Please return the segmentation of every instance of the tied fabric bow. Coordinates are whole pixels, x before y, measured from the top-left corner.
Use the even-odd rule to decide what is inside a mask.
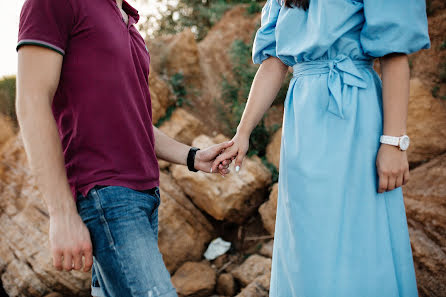
[[[328,111],[341,118],[344,119],[343,109],[343,105],[342,90],[344,84],[354,87],[361,88],[365,88],[368,86],[358,70],[354,62],[347,56],[342,55],[337,57],[333,60],[329,62],[328,88],[330,92],[331,97],[329,101]]]

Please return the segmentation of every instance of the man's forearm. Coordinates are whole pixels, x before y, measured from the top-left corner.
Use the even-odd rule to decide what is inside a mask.
[[[163,160],[173,163],[177,164],[186,165],[187,163],[187,156],[191,146],[186,145],[175,140],[165,134],[153,125],[155,140],[155,149],[157,157]]]
[[[46,203],[50,215],[61,213],[65,213],[77,210],[68,184],[61,144],[55,120],[51,111],[50,100],[28,96],[22,98],[18,96],[17,103],[17,114],[24,144],[27,155],[32,171],[36,178],[40,190]]]

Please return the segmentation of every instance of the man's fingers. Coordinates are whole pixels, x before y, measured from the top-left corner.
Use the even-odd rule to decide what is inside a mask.
[[[67,271],[71,271],[73,266],[72,259],[73,259],[72,256],[71,252],[66,251],[63,255],[63,269]]]
[[[89,272],[93,264],[93,260],[92,249],[91,245],[88,247],[84,248],[84,253],[83,251],[84,257],[84,272]]]
[[[62,270],[63,266],[62,265],[62,255],[63,255],[61,251],[60,250],[57,250],[53,251],[53,265],[56,269],[57,270]]]
[[[73,265],[74,270],[80,270],[82,267],[82,254],[81,252],[77,252],[73,254],[73,259],[74,267]]]
[[[216,145],[215,148],[216,150],[220,152],[221,151],[226,149],[230,147],[235,143],[231,140],[231,141],[224,142]]]

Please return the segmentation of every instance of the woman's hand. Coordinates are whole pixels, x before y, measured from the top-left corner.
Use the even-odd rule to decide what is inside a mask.
[[[378,192],[381,193],[392,190],[406,184],[409,179],[409,168],[406,151],[400,151],[397,147],[385,144],[382,144],[378,152],[376,162],[377,170],[379,177],[379,187]]]
[[[242,163],[245,157],[249,147],[249,140],[250,134],[237,133],[232,139],[233,145],[225,150],[223,153],[216,158],[212,165],[212,172],[214,172],[218,169],[220,171],[222,166],[227,166],[235,157],[235,169],[237,173],[241,169]]]

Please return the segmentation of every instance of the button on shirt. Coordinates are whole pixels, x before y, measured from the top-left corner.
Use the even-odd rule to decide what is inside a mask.
[[[128,14],[128,25],[123,20],[122,15],[114,0],[26,0],[21,11],[17,50],[26,45],[35,45],[45,47],[64,56],[60,77],[60,81],[52,105],[53,114],[57,123],[63,149],[68,180],[75,200],[78,192],[85,196],[94,185],[110,185],[123,186],[139,190],[149,189],[159,185],[159,169],[155,153],[151,103],[148,82],[150,57],[143,39],[134,26],[138,22],[139,16],[137,10],[123,0],[123,10]]]

